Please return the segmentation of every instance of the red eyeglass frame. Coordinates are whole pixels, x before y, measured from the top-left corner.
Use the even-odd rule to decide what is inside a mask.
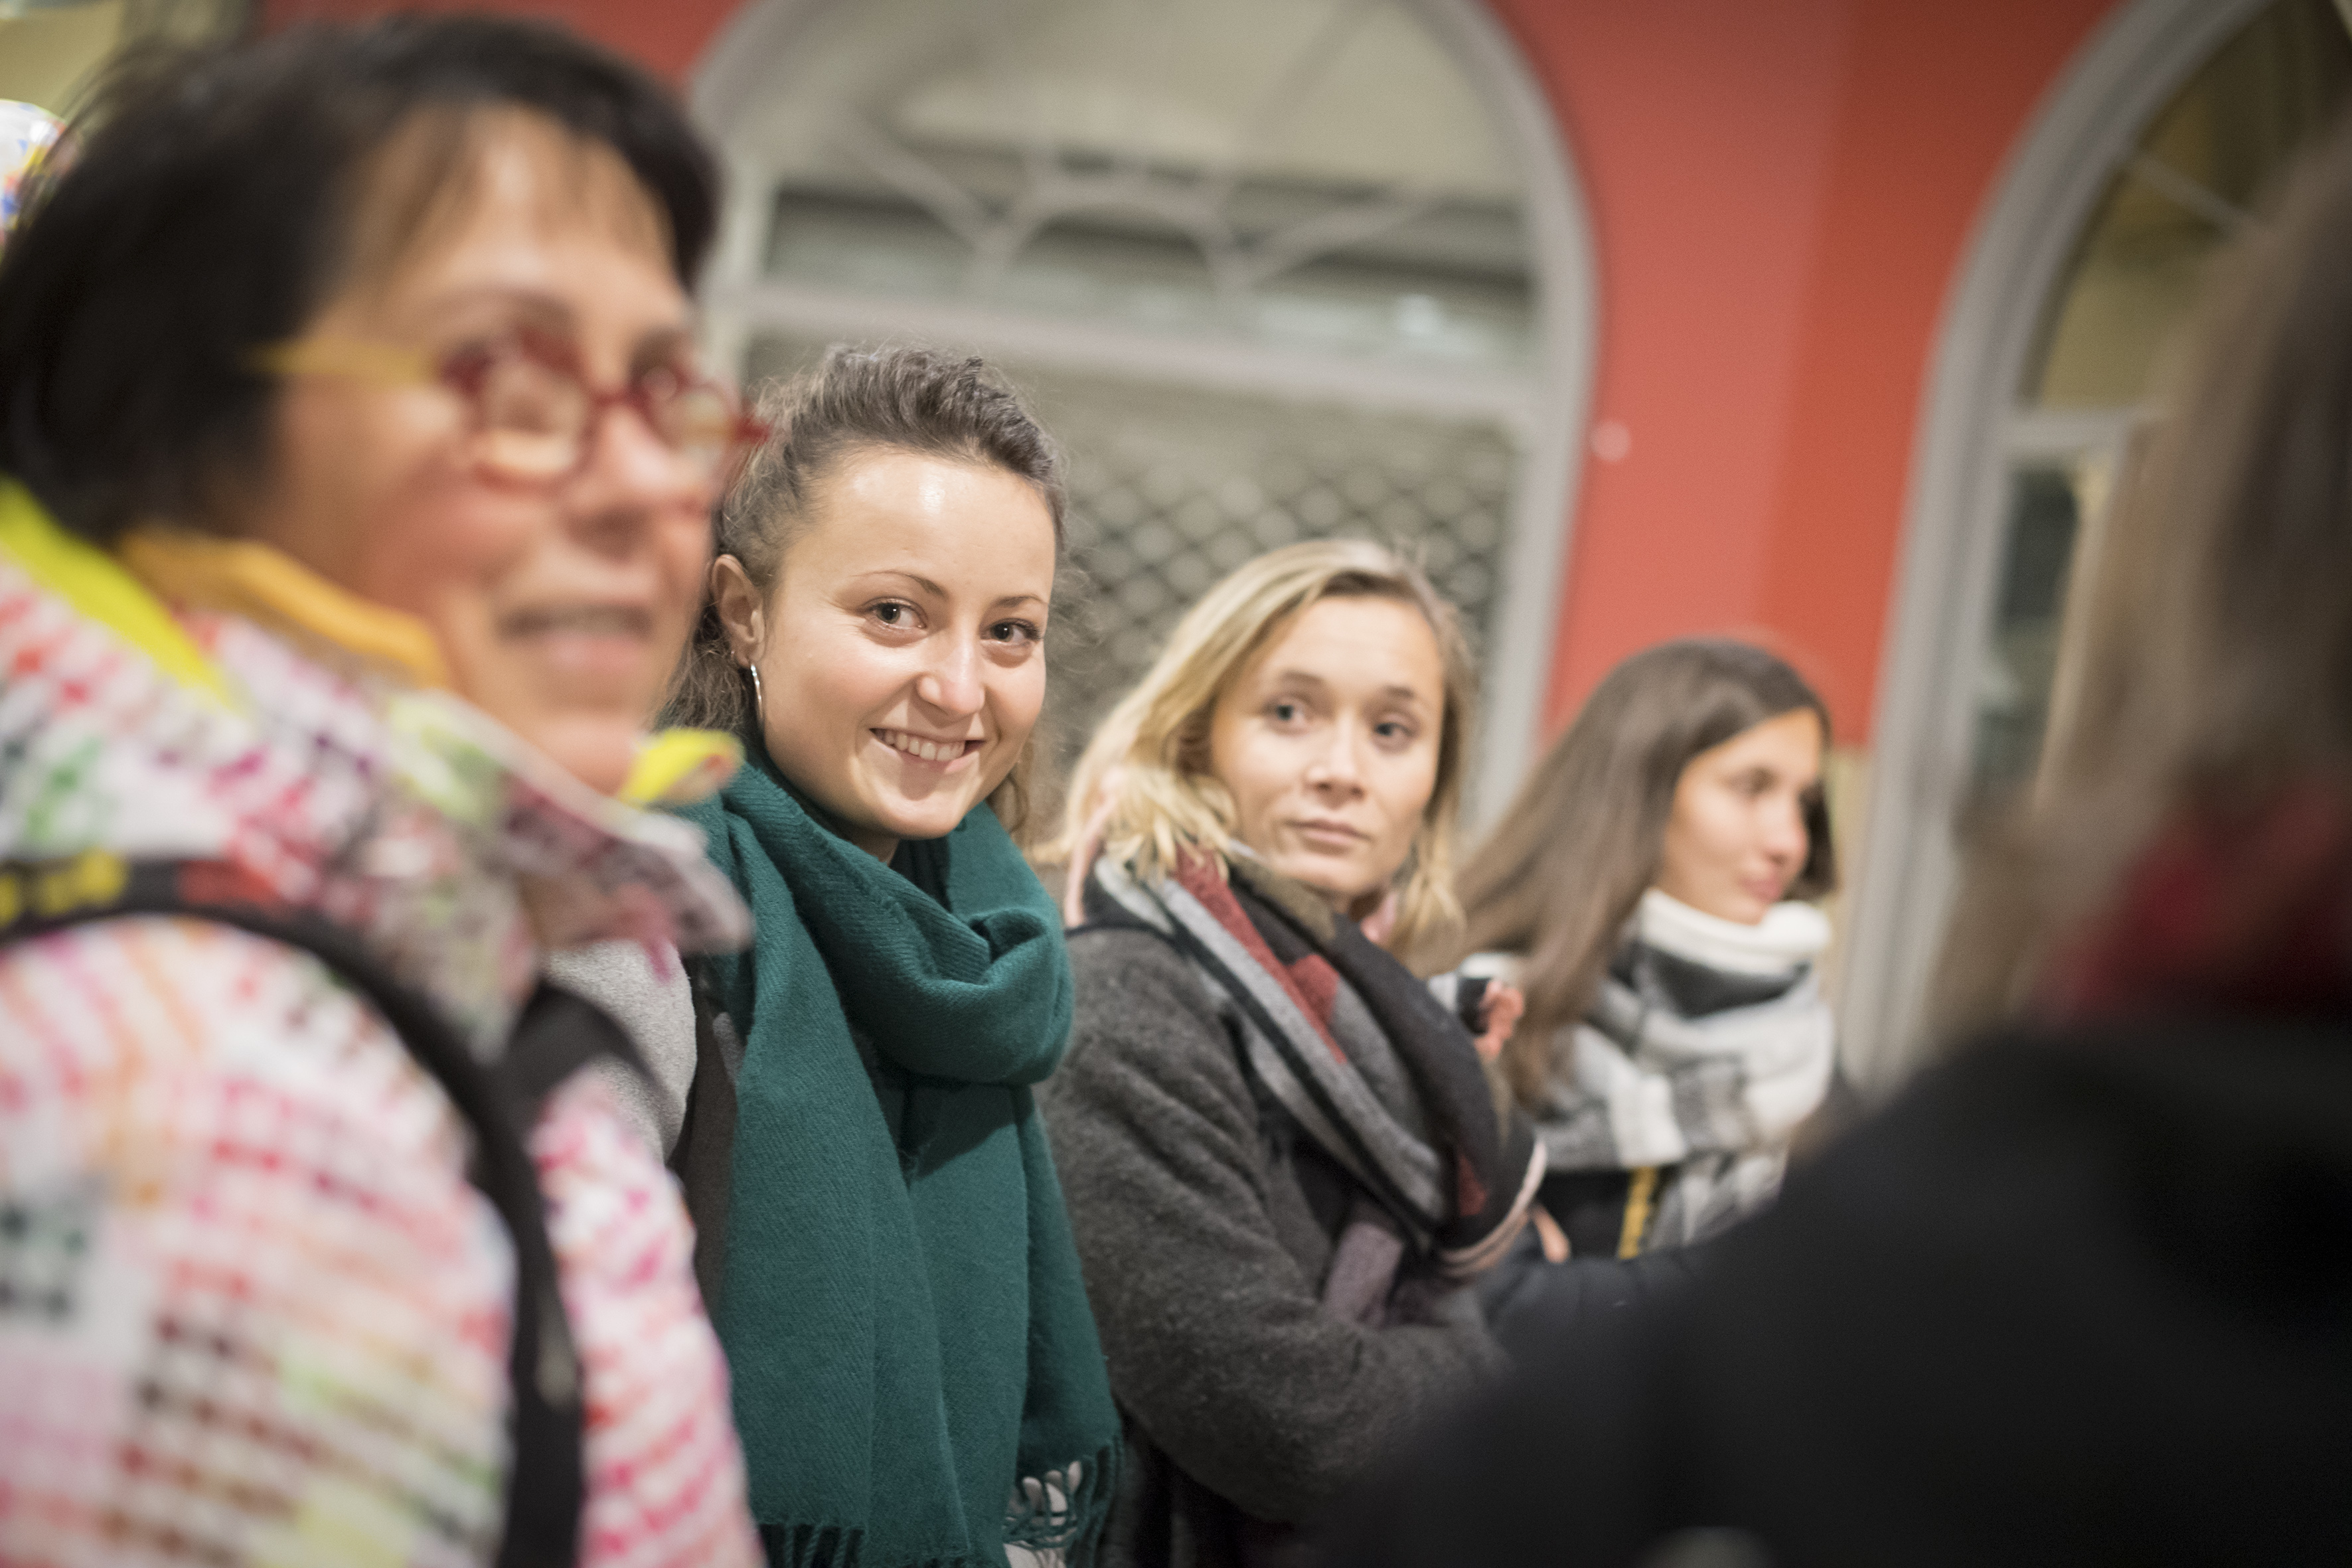
[[[438,355],[413,346],[362,339],[308,338],[266,346],[252,356],[257,368],[279,376],[315,375],[361,380],[388,385],[441,385],[462,399],[472,414],[477,438],[492,435],[484,414],[481,391],[502,357],[520,357],[576,384],[584,405],[572,462],[566,468],[540,470],[502,466],[485,455],[477,459],[504,477],[551,482],[572,477],[588,463],[604,414],[615,405],[628,406],[667,449],[682,458],[688,448],[666,433],[648,384],[659,376],[675,378],[671,399],[700,391],[715,394],[730,424],[705,478],[723,490],[745,457],[772,433],[772,424],[744,412],[737,396],[715,377],[685,375],[674,365],[653,365],[617,388],[598,388],[581,374],[577,355],[569,344],[538,332],[512,331]]]

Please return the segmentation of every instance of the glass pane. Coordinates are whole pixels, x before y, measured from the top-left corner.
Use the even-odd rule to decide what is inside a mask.
[[[59,117],[76,107],[78,97],[114,51],[135,44],[199,42],[236,36],[246,28],[251,0],[88,0],[75,4],[42,4],[37,0],[0,0],[0,99],[31,103]]]
[[[2105,499],[2106,467],[2103,460],[2087,459],[2073,463],[2022,466],[2011,472],[2006,539],[1992,632],[1979,671],[1972,782],[1980,799],[1993,799],[2023,783],[2035,769],[2047,724],[2059,644],[2060,626],[2081,526]]]
[[[2049,313],[2042,352],[2028,374],[2025,402],[2051,407],[2126,408],[2145,404],[2163,373],[2165,356],[2193,309],[2207,267],[2243,215],[2256,208],[2294,155],[2352,95],[2352,41],[2333,0],[2279,0],[2212,57],[2158,115],[2108,188]]]
[[[884,192],[787,186],[777,193],[766,262],[767,272],[825,285],[896,295],[943,295],[957,289],[971,267],[971,248],[926,209]]]
[[[1521,260],[1523,244],[1517,210],[1454,205],[1428,216],[1408,232],[1341,250],[1278,276],[1257,289],[1250,321],[1254,336],[1268,341],[1335,351],[1501,368],[1528,365],[1532,354],[1533,289]],[[1451,246],[1414,243],[1423,237],[1450,230]]]
[[[1215,330],[1221,323],[1220,299],[1201,247],[1179,227],[1152,213],[1111,209],[1070,216],[1042,227],[1009,263],[991,294],[996,302],[1045,316],[1108,318],[1150,329],[1186,333]]]
[[[1536,300],[1516,171],[1496,143],[1487,109],[1409,7],[1394,0],[1196,0],[1150,5],[1088,0],[1005,0],[1001,8],[886,0],[866,29],[845,30],[822,47],[849,62],[838,74],[803,67],[766,138],[763,160],[780,174],[766,264],[769,275],[877,299],[956,299],[1012,314],[1347,354],[1517,371],[1529,363]]]

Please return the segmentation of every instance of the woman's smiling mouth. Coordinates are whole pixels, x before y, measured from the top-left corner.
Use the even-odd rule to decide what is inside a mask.
[[[652,616],[645,606],[633,604],[583,604],[543,605],[510,612],[499,621],[500,633],[510,637],[554,635],[619,636],[643,637],[650,635]]]
[[[510,647],[524,650],[562,671],[602,679],[614,679],[633,672],[653,651],[654,618],[647,607],[633,604],[543,605],[509,613],[496,624],[499,640]]]
[[[900,730],[877,729],[869,731],[885,745],[910,763],[946,772],[958,771],[977,753],[983,742],[978,739],[931,740]]]

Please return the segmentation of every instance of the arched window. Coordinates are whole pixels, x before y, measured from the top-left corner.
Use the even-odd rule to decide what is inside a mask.
[[[2336,0],[2137,0],[2113,17],[2042,114],[1979,234],[1939,347],[1880,713],[1874,788],[1841,1005],[1843,1027],[1864,1077],[1890,1078],[1914,1058],[1923,997],[1958,879],[1958,832],[2027,783],[2064,690],[2059,677],[2069,587],[2098,548],[2106,500],[2146,420],[2214,259],[2298,152],[2352,96],[2352,37]]]
[[[1056,605],[1047,737],[1065,760],[1150,660],[1178,614],[1215,579],[1255,552],[1304,537],[1362,534],[1417,550],[1486,652],[1490,674],[1479,783],[1485,800],[1514,785],[1536,727],[1564,550],[1566,500],[1590,353],[1590,270],[1580,217],[1548,111],[1476,0],[769,0],[739,15],[698,79],[697,107],[726,149],[737,194],[709,297],[714,348],[755,378],[806,366],[828,342],[919,342],[983,352],[1015,374],[1071,455],[1074,584]]]

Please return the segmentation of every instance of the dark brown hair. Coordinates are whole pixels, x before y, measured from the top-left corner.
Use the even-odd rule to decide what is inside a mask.
[[[1009,384],[982,360],[909,347],[866,349],[835,346],[814,372],[766,388],[757,406],[773,432],[750,458],[719,510],[715,551],[735,558],[763,601],[772,597],[788,548],[813,522],[827,480],[839,462],[859,454],[898,449],[1000,468],[1030,483],[1047,507],[1054,529],[1057,564],[1063,552],[1066,497],[1059,450]],[[666,718],[676,723],[746,734],[754,720],[747,675],[735,659],[714,604],[707,605],[673,687]],[[992,802],[1016,829],[1024,808],[1031,752],[1027,748]]]
[[[1930,1001],[1933,1026],[1948,1038],[2014,1012],[2032,995],[2053,951],[2114,897],[2117,883],[2157,830],[2185,814],[2253,808],[2292,780],[2344,778],[2352,769],[2352,121],[2344,121],[2296,166],[2267,219],[2252,226],[2207,302],[2182,382],[2140,472],[2125,490],[2071,612],[2067,720],[2051,734],[2032,796],[1978,846]]]
[[[1522,1100],[1533,1104],[1548,1077],[1553,1031],[1581,1015],[1643,891],[1657,879],[1677,784],[1691,759],[1767,721],[1802,709],[1817,715],[1825,749],[1831,734],[1829,713],[1817,694],[1789,664],[1762,648],[1731,640],[1690,638],[1648,649],[1622,661],[1593,691],[1573,722],[1530,774],[1499,824],[1465,866],[1458,885],[1465,919],[1463,936],[1434,965],[1444,968],[1477,951],[1522,953],[1528,1012],[1503,1052],[1502,1068]],[[1826,799],[1817,791],[1804,805],[1810,852],[1788,895],[1809,900],[1835,889],[1836,871]]]
[[[689,290],[715,228],[719,190],[716,163],[670,93],[635,67],[553,26],[503,18],[398,16],[360,26],[307,25],[256,42],[136,51],[114,67],[71,129],[72,156],[45,162],[0,259],[0,469],[25,482],[67,527],[103,545],[142,517],[194,522],[265,465],[276,381],[253,363],[256,350],[297,334],[351,267],[358,221],[382,195],[368,176],[391,145],[436,120],[433,162],[461,174],[472,130],[517,110],[547,120],[583,142],[609,148],[626,164],[665,225],[676,276]]]

